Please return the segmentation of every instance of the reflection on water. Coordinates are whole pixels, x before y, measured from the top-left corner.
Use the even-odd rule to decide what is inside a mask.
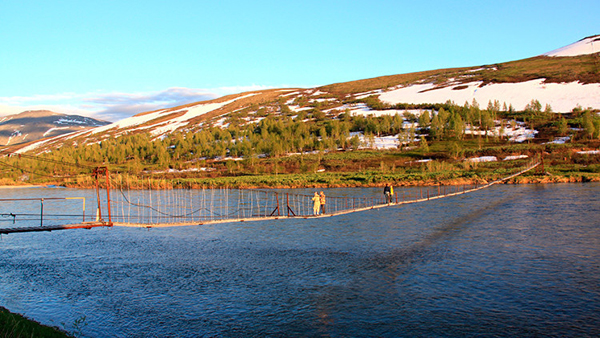
[[[26,233],[3,236],[0,245],[0,305],[52,325],[69,324],[86,315],[85,335],[94,337],[203,336],[426,336],[598,336],[600,332],[600,225],[596,216],[600,210],[600,184],[572,184],[558,185],[498,186],[471,194],[424,203],[375,210],[324,219],[296,219],[156,229],[124,228],[75,230],[47,233]],[[333,189],[325,193],[380,195],[380,189]]]

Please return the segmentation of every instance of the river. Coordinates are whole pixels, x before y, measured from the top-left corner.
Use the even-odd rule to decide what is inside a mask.
[[[600,332],[600,183],[539,185],[499,185],[472,193],[438,200],[316,219],[289,219],[148,229],[123,227],[84,229],[3,235],[0,241],[0,305],[46,324],[62,327],[80,336],[93,337],[350,337],[599,337]],[[3,198],[30,197],[34,195],[77,196],[94,192],[71,189],[2,189]],[[351,194],[380,194],[380,189],[363,188],[344,191]],[[343,190],[325,190],[331,197]]]

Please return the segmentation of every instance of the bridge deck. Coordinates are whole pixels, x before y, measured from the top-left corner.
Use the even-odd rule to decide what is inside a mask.
[[[284,215],[268,216],[247,217],[241,218],[230,218],[198,221],[194,222],[181,222],[159,223],[138,223],[116,222],[112,223],[116,226],[133,227],[142,227],[146,228],[161,227],[186,226],[212,224],[259,221],[281,219],[309,219],[329,217],[375,209],[406,204],[418,203],[433,200],[455,196],[469,193],[487,188],[496,184],[502,183],[531,170],[537,167],[540,163],[538,162],[527,168],[514,174],[492,182],[466,190],[458,191],[451,193],[407,200],[396,202],[376,204],[364,207],[340,210],[325,214],[315,215],[308,215],[288,216]]]
[[[123,222],[115,221],[119,217],[112,217],[113,222],[98,221],[94,222],[85,222],[73,224],[25,227],[0,228],[0,234],[49,231],[84,228],[89,229],[96,227],[108,227],[112,226],[139,227],[145,228],[200,225],[239,222],[245,222],[282,219],[308,219],[330,217],[381,208],[428,201],[465,194],[487,188],[493,185],[498,184],[529,171],[538,166],[539,162],[523,170],[504,178],[483,185],[461,190],[456,188],[453,192],[447,193],[445,189],[441,193],[438,186],[438,194],[429,196],[429,187],[425,196],[422,191],[413,199],[405,199],[393,201],[387,204],[375,198],[365,198],[370,203],[353,203],[354,199],[342,199],[346,202],[341,205],[335,203],[331,208],[327,208],[329,212],[321,215],[312,215],[310,196],[302,195],[297,195],[296,202],[304,203],[301,212],[295,213],[291,208],[299,205],[290,204],[287,200],[288,194],[279,197],[276,192],[270,193],[277,204],[271,204],[267,210],[265,205],[260,207],[269,211],[273,210],[270,215],[266,212],[262,213],[250,212],[246,214],[238,212],[225,217],[221,214],[214,212],[215,217],[208,217],[195,220],[189,217],[192,213],[171,222],[161,222],[159,217],[155,218],[156,222],[141,222],[134,218],[134,222]],[[147,208],[145,210],[157,212],[157,216],[168,214],[164,211],[151,205],[144,205],[137,203],[136,206]],[[212,199],[205,206],[211,210],[222,206],[214,205]],[[225,199],[225,205],[234,209],[231,205],[227,204],[229,200]],[[286,215],[279,214],[281,210],[286,210]],[[249,195],[251,204],[253,198],[257,195]],[[130,218],[121,216],[122,221]],[[125,200],[131,205],[135,205],[128,200]],[[335,197],[328,199],[335,201]],[[179,202],[185,199],[179,198]],[[257,209],[250,209],[251,212]],[[241,200],[237,200],[239,205]],[[180,217],[176,215],[172,217]]]
[[[84,223],[63,225],[38,226],[30,227],[0,228],[0,234],[20,233],[27,232],[33,232],[52,231],[56,230],[79,229],[81,228],[86,229],[90,229],[96,227],[109,227],[113,225],[113,224],[105,222],[88,222]]]
[[[282,219],[310,219],[330,217],[376,209],[407,204],[417,203],[465,194],[486,188],[492,185],[500,182],[496,181],[487,185],[467,190],[447,194],[409,200],[398,202],[385,203],[364,207],[337,211],[325,214],[315,215],[308,215],[288,216],[284,215],[260,217],[231,218],[225,219],[206,220],[194,222],[164,223],[137,223],[115,222],[113,224],[114,226],[151,228],[156,227],[164,227],[187,226],[212,224],[259,221]]]

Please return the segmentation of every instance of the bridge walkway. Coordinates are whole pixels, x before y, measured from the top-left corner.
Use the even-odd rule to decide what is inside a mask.
[[[107,183],[106,197],[102,202],[98,191],[98,204],[95,221],[86,221],[85,208],[85,198],[79,197],[20,199],[16,200],[0,199],[0,207],[4,201],[13,203],[13,208],[19,208],[18,203],[22,201],[36,201],[42,203],[38,221],[33,214],[22,214],[31,217],[21,222],[22,226],[17,226],[17,215],[3,212],[2,216],[13,216],[12,221],[15,226],[0,227],[0,234],[49,231],[72,229],[119,226],[140,227],[147,228],[272,220],[277,219],[307,219],[338,216],[363,211],[406,204],[423,202],[465,194],[488,188],[496,184],[502,183],[537,167],[540,163],[538,162],[514,174],[483,185],[459,186],[435,186],[414,188],[411,196],[396,193],[389,204],[383,200],[383,193],[376,196],[327,196],[327,209],[325,214],[313,215],[311,195],[283,192],[274,190],[232,189],[213,189],[191,190],[187,189],[153,190],[129,190],[120,182]],[[83,201],[82,215],[53,215],[58,217],[52,225],[43,224],[50,218],[44,211],[44,201],[52,200],[79,200]],[[69,220],[73,223],[59,224],[61,219]],[[117,191],[111,200],[109,190]],[[73,222],[78,216],[80,221]],[[36,221],[38,225],[32,226]]]

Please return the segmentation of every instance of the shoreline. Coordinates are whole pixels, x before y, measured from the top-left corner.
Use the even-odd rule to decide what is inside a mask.
[[[47,185],[0,185],[0,189],[12,189],[29,188],[45,188],[49,186]]]
[[[152,190],[187,189],[216,189],[220,188],[243,189],[284,189],[339,188],[380,187],[390,184],[396,187],[441,186],[458,186],[465,185],[486,184],[493,181],[493,178],[476,177],[478,178],[465,178],[418,180],[388,180],[382,179],[377,182],[361,183],[353,180],[343,181],[339,183],[319,183],[307,182],[303,184],[294,183],[290,184],[278,184],[274,178],[272,185],[264,181],[263,185],[241,182],[210,182],[211,179],[199,179],[207,182],[195,182],[191,179],[188,183],[185,179],[156,179],[154,184],[146,185],[141,180],[137,180],[127,189],[136,190],[148,190],[149,185]],[[519,176],[506,181],[502,184],[543,184],[600,182],[600,175],[596,174],[574,176],[570,175],[566,176],[547,174],[532,176]],[[54,184],[8,185],[0,185],[0,189],[48,188],[96,189],[94,186],[63,183]],[[228,176],[216,179],[227,180]],[[113,184],[112,188],[117,189]]]
[[[35,320],[18,313],[11,311],[4,306],[0,306],[0,336],[5,337],[26,337],[31,336],[64,338],[75,337],[68,332],[56,326],[45,325]]]

